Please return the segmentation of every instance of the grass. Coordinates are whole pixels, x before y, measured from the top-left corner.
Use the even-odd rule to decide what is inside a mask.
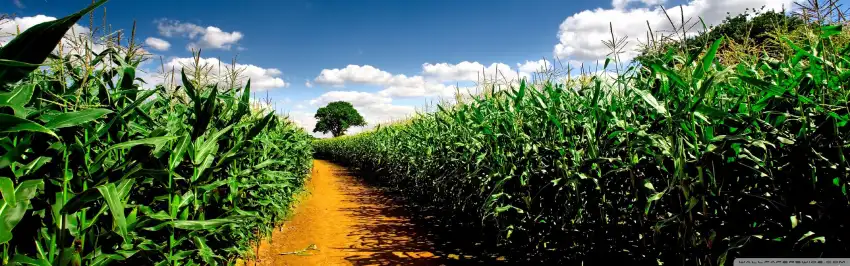
[[[311,166],[310,136],[285,118],[250,106],[250,81],[244,86],[206,86],[182,74],[182,87],[168,88],[161,86],[146,89],[138,74],[138,66],[145,58],[131,36],[127,46],[120,46],[117,38],[93,45],[94,35],[83,38],[82,45],[69,52],[61,48],[52,53],[72,24],[105,1],[99,1],[83,11],[61,19],[37,25],[21,33],[0,50],[0,183],[3,201],[0,205],[0,257],[4,265],[203,265],[233,264],[238,256],[251,256],[253,246],[284,217]]]
[[[806,26],[791,32],[781,32],[765,37],[776,42],[772,49],[784,53],[745,53],[721,38],[700,43],[695,51],[675,45],[622,68],[616,55],[604,63],[604,70],[617,64],[619,71],[613,79],[594,78],[589,82],[549,82],[532,85],[526,84],[480,96],[453,106],[440,106],[438,111],[355,135],[313,141],[316,154],[375,174],[386,185],[394,187],[418,203],[437,208],[442,218],[457,224],[472,224],[491,234],[491,239],[516,252],[512,260],[543,260],[560,263],[628,261],[641,264],[664,265],[728,265],[737,257],[839,257],[850,252],[850,231],[845,225],[850,211],[848,150],[850,78],[850,44],[844,22],[831,24],[806,18]]]

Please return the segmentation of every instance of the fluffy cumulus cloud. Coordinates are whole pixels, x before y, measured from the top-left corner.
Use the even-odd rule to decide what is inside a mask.
[[[654,32],[664,31],[670,32],[672,28],[667,18],[658,4],[663,4],[662,0],[613,0],[611,9],[598,8],[593,10],[586,10],[575,14],[567,18],[561,24],[557,35],[560,41],[554,48],[554,55],[559,58],[583,61],[590,61],[603,60],[610,53],[610,49],[603,44],[601,40],[611,40],[609,22],[613,23],[613,31],[617,38],[628,37],[628,44],[624,46],[624,53],[620,55],[622,60],[629,60],[638,55],[639,43],[646,43],[647,22]],[[682,8],[686,22],[690,19],[690,24],[697,23],[699,18],[703,19],[707,25],[718,25],[727,15],[728,11],[730,16],[743,13],[747,8],[751,9],[764,7],[769,10],[780,10],[784,7],[789,10],[795,0],[690,0],[681,6],[665,6],[673,21],[681,21],[680,8]],[[691,34],[702,28],[693,27]]]
[[[518,64],[519,69],[512,69],[509,65],[502,63],[493,63],[487,66],[477,62],[464,61],[456,64],[444,63],[426,63],[422,65],[422,74],[410,76],[402,74],[394,74],[369,65],[350,65],[340,69],[325,69],[313,80],[317,84],[335,87],[343,87],[348,84],[369,85],[384,87],[378,94],[385,97],[452,97],[457,93],[459,87],[452,83],[464,82],[497,81],[501,83],[510,83],[518,81],[522,77],[528,77],[549,61],[541,60],[538,61],[528,61],[523,64]]]
[[[149,37],[145,40],[145,44],[149,46],[151,49],[160,51],[164,51],[168,50],[171,46],[169,42],[162,39],[157,38],[153,37]]]
[[[667,1],[664,0],[613,0],[612,3],[612,7],[615,9],[622,9],[626,8],[629,4],[637,2],[646,6],[655,6],[663,4]]]
[[[380,85],[385,83],[393,76],[392,74],[369,65],[360,66],[358,65],[349,65],[341,69],[323,69],[315,79],[316,84],[329,85],[337,87],[343,86],[347,83],[359,84]]]
[[[438,63],[434,64],[426,63],[422,66],[424,75],[429,78],[440,82],[461,81],[469,81],[478,82],[486,79],[489,80],[512,81],[517,80],[520,75],[508,65],[503,63],[496,63],[486,66],[478,62],[463,61],[457,64],[443,63]]]
[[[252,90],[259,91],[271,89],[288,87],[289,83],[285,82],[281,77],[283,73],[279,70],[274,68],[265,68],[250,64],[240,64],[236,63],[235,68],[241,70],[242,82],[246,82],[250,78]],[[209,68],[212,82],[218,82],[222,85],[226,83],[225,75],[230,67],[229,63],[219,61],[217,58],[200,58],[198,64]],[[194,63],[194,59],[190,57],[185,58],[173,58],[165,63],[164,66],[169,75],[174,75],[175,80],[179,80],[180,70],[184,67],[191,67]],[[161,78],[165,75],[159,75],[159,80],[155,80],[152,84],[160,84],[164,82]]]
[[[542,59],[535,61],[527,61],[524,63],[517,63],[517,68],[521,75],[530,75],[536,73],[540,71],[544,71],[553,67],[551,62]]]
[[[159,19],[155,21],[157,23],[157,27],[159,34],[165,37],[186,37],[192,41],[187,45],[187,50],[194,48],[206,49],[207,48],[228,50],[240,40],[244,37],[242,33],[237,31],[227,32],[217,27],[211,26],[204,27],[191,23],[183,22],[176,20]]]
[[[341,69],[324,69],[320,73],[314,80],[316,84],[333,86],[334,87],[342,87],[348,84],[371,85],[380,86],[385,88],[379,94],[385,97],[407,97],[430,96],[449,96],[453,91],[452,87],[432,81],[427,81],[421,76],[407,76],[402,74],[394,75],[390,73],[368,65],[361,66],[357,65],[349,65]]]

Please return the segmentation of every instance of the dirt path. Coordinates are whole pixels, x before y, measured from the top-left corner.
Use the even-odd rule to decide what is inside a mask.
[[[435,237],[410,221],[408,214],[390,199],[376,189],[365,185],[358,179],[350,175],[345,168],[323,160],[315,160],[311,179],[307,185],[308,194],[296,208],[293,217],[280,228],[274,232],[270,240],[259,246],[259,260],[246,262],[247,266],[258,265],[439,265],[476,263],[470,255],[456,255],[465,254],[457,250],[447,250],[439,248],[446,245],[434,241]]]

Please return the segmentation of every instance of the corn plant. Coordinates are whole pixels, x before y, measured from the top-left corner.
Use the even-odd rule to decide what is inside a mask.
[[[846,226],[850,213],[848,149],[850,145],[850,110],[848,106],[850,75],[850,42],[840,41],[847,32],[841,25],[809,25],[808,38],[778,38],[789,54],[777,59],[765,53],[731,66],[715,61],[723,43],[723,37],[702,47],[702,51],[668,51],[642,64],[625,69],[612,84],[597,78],[576,88],[550,82],[536,87],[525,84],[453,106],[439,106],[439,110],[399,124],[386,125],[362,134],[313,141],[316,155],[359,168],[423,206],[432,206],[444,220],[457,224],[471,224],[491,234],[496,241],[521,255],[561,263],[628,261],[656,265],[728,265],[736,257],[839,257],[850,253],[850,231]]]
[[[110,42],[101,52],[86,46],[82,54],[51,54],[67,30],[86,13],[103,4],[102,0],[77,13],[58,20],[39,24],[23,32],[0,50],[0,144],[3,154],[0,160],[0,188],[3,198],[0,208],[0,257],[5,265],[207,265],[232,264],[236,257],[250,255],[251,248],[285,216],[295,192],[300,189],[311,165],[310,136],[283,117],[250,109],[250,81],[242,88],[201,88],[182,74],[181,95],[175,95],[161,86],[149,89],[141,87],[144,81],[137,77],[137,67],[144,59],[132,45],[126,48]]]

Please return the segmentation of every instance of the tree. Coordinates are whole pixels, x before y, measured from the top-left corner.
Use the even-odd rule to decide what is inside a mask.
[[[320,132],[324,133],[331,132],[334,137],[342,136],[348,128],[352,126],[365,126],[366,124],[363,118],[351,104],[343,101],[330,102],[327,106],[318,109],[316,114],[314,117],[318,120],[313,132]]]

